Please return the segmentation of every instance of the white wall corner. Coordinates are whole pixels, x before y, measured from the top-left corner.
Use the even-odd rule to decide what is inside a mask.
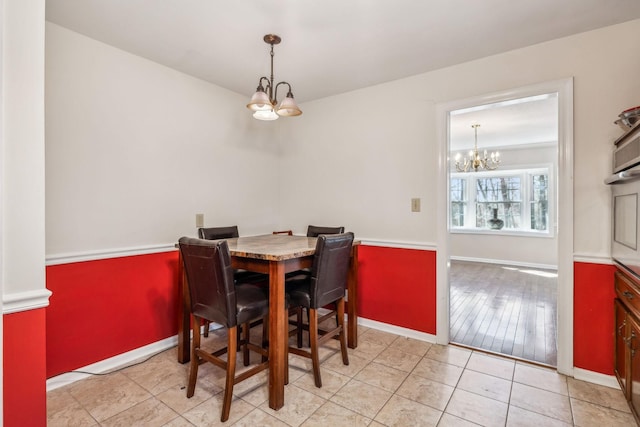
[[[8,314],[46,307],[49,305],[49,298],[53,293],[47,289],[41,289],[39,290],[34,290],[23,292],[9,294],[3,296],[2,304],[3,314]]]

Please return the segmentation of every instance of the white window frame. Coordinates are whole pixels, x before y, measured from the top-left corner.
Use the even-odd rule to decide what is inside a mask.
[[[473,234],[504,235],[551,238],[555,236],[555,219],[556,201],[554,192],[554,175],[553,164],[521,167],[512,169],[506,169],[461,173],[454,172],[450,173],[450,179],[462,179],[466,180],[464,200],[465,198],[464,227],[454,226],[452,222],[452,209],[449,209],[450,214],[448,219],[451,233],[458,234]],[[521,228],[517,230],[507,229],[496,230],[485,228],[479,228],[475,226],[476,216],[476,182],[479,178],[500,177],[519,176],[521,180]],[[548,229],[543,231],[530,229],[532,188],[531,176],[544,174],[548,175]]]

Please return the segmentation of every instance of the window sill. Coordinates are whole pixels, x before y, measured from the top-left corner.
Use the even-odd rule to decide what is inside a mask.
[[[449,231],[453,234],[462,234],[481,235],[504,236],[530,237],[537,238],[553,238],[554,236],[551,232],[533,231],[511,230],[504,230],[506,229],[498,230],[474,228],[450,228]]]

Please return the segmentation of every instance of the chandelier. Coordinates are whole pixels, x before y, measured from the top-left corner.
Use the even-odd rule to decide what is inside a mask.
[[[456,154],[455,161],[456,172],[467,172],[471,169],[476,172],[480,170],[495,170],[500,162],[500,156],[499,152],[491,152],[488,158],[486,149],[481,157],[477,147],[477,128],[481,126],[478,124],[474,124],[470,127],[474,128],[475,134],[474,150],[469,151],[469,158],[465,157],[461,160],[461,153]]]
[[[259,120],[277,120],[280,116],[284,117],[297,116],[302,114],[294,99],[290,84],[284,81],[278,83],[274,86],[273,60],[274,56],[274,45],[278,44],[282,41],[279,36],[272,34],[266,34],[263,39],[267,44],[271,45],[271,73],[270,78],[265,77],[261,77],[256,91],[253,95],[247,107],[254,112],[253,117]],[[287,85],[288,89],[286,96],[278,106],[277,93],[279,85]]]

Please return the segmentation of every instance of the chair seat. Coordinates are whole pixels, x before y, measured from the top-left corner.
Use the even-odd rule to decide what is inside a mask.
[[[310,281],[305,277],[299,278],[298,277],[286,281],[285,286],[285,292],[289,299],[289,302],[292,307],[300,306],[305,308],[309,308],[311,303],[311,290]]]
[[[268,289],[249,284],[240,284],[235,286],[237,309],[237,313],[238,323],[242,324],[251,320],[263,317],[269,311],[268,293]]]

